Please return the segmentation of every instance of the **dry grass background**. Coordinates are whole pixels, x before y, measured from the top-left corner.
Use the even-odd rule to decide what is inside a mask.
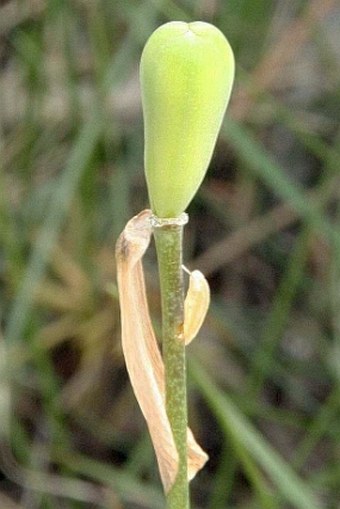
[[[164,21],[201,19],[213,22],[227,35],[235,51],[238,66],[234,92],[211,167],[201,191],[189,210],[190,222],[186,229],[185,256],[188,266],[201,269],[209,278],[213,295],[211,311],[199,338],[189,348],[190,420],[194,431],[212,459],[192,485],[193,507],[212,509],[340,508],[340,310],[339,161],[340,9],[337,1],[209,0],[9,0],[0,2],[0,303],[2,325],[0,345],[0,508],[58,508],[157,509],[164,505],[150,440],[127,378],[119,338],[119,318],[115,278],[114,243],[126,220],[147,205],[143,168],[143,134],[138,79],[138,64],[143,44],[154,29]],[[149,253],[146,263],[149,299],[156,329],[159,324],[159,295],[154,251]]]

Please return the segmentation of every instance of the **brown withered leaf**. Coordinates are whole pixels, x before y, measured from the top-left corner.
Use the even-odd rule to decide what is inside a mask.
[[[195,270],[190,273],[189,286],[185,300],[184,307],[184,332],[185,344],[188,345],[197,335],[202,325],[208,310],[210,302],[210,290],[209,285],[204,275],[199,270]]]
[[[178,455],[166,411],[165,403],[164,365],[150,319],[147,301],[142,263],[142,258],[149,244],[152,231],[150,219],[152,215],[150,210],[144,210],[128,222],[117,242],[116,250],[117,274],[121,314],[122,338],[122,346],[126,364],[132,386],[137,400],[147,423],[154,447],[165,492],[168,492],[175,481],[178,469]],[[188,476],[191,480],[203,466],[208,458],[206,454],[196,442],[190,430],[188,428]]]

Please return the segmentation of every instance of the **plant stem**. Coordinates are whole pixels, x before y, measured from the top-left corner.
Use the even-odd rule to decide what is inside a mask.
[[[154,233],[158,258],[160,281],[162,309],[163,354],[165,369],[166,409],[179,457],[179,465],[177,477],[171,489],[167,494],[167,509],[189,509],[189,489],[187,471],[187,415],[185,347],[183,333],[184,309],[184,298],[182,268],[182,240],[183,226],[182,222],[162,225],[161,219],[159,225],[154,228]]]

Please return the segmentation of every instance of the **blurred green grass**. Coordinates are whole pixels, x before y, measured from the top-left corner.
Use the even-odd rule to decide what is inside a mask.
[[[148,204],[143,173],[143,133],[138,81],[138,60],[147,37],[161,23],[174,19],[212,21],[227,35],[235,51],[237,63],[236,86],[207,179],[191,208],[185,243],[187,265],[206,270],[214,296],[209,316],[199,337],[189,349],[190,423],[211,461],[192,483],[193,507],[199,509],[338,508],[340,488],[340,387],[340,289],[339,179],[339,121],[340,13],[337,1],[211,0],[192,1],[130,0],[9,0],[0,2],[0,294],[2,327],[0,341],[0,508],[160,508],[163,502],[154,456],[144,423],[127,380],[120,344],[118,304],[115,295],[114,242],[128,219]],[[146,260],[149,301],[157,327],[159,311],[155,257],[151,251]]]

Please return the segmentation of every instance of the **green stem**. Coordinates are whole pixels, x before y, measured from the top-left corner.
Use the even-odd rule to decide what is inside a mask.
[[[183,335],[184,303],[182,268],[182,240],[183,226],[179,218],[172,223],[160,220],[154,229],[159,268],[161,293],[162,312],[163,348],[163,357],[165,368],[166,408],[170,424],[179,456],[179,469],[174,483],[167,495],[167,509],[189,509],[189,490],[187,472],[187,415],[185,347]]]

